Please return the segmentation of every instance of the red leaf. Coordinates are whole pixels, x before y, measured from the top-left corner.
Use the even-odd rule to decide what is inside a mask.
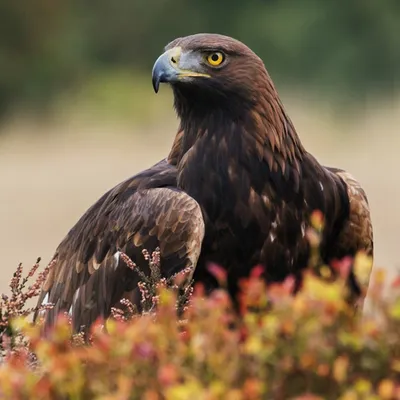
[[[400,275],[396,277],[391,284],[391,287],[395,289],[400,287]]]
[[[334,270],[336,270],[342,278],[346,278],[349,276],[352,266],[353,262],[353,258],[348,256],[340,260],[333,260],[331,264]]]
[[[209,263],[207,266],[208,271],[215,277],[220,285],[225,285],[227,280],[227,271],[222,267],[217,264],[213,263]]]
[[[253,278],[260,278],[264,272],[265,270],[264,266],[260,264],[256,266],[251,270],[250,276]]]

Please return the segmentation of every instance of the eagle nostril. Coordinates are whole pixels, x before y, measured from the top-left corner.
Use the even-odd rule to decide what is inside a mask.
[[[174,64],[178,63],[177,62],[175,58],[173,57],[171,57],[171,62]]]

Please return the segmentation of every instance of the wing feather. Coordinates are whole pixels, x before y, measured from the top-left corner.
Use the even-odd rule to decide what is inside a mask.
[[[54,257],[56,262],[43,287],[39,301],[40,305],[45,298],[54,305],[53,309],[46,311],[45,320],[47,326],[52,325],[58,312],[71,310],[74,330],[87,329],[98,317],[107,318],[112,307],[126,294],[138,301],[136,290],[139,279],[137,272],[130,270],[116,254],[119,249],[125,252],[145,274],[149,274],[148,265],[143,256],[142,250],[154,251],[156,247],[160,247],[161,271],[162,275],[168,277],[187,267],[195,268],[199,256],[204,235],[204,222],[200,207],[195,200],[182,191],[173,187],[175,170],[165,162],[122,183],[107,193],[91,207],[71,230],[59,246]]]
[[[365,192],[358,181],[349,173],[343,170],[331,168],[329,169],[336,174],[345,182],[349,199],[350,210],[348,219],[345,223],[339,235],[337,243],[339,251],[344,254],[355,254],[361,251],[370,257],[370,261],[366,268],[369,268],[369,272],[364,270],[362,274],[355,276],[360,287],[361,293],[361,304],[365,296],[367,291],[373,264],[373,232],[371,215],[367,197]],[[356,275],[358,271],[354,271]]]

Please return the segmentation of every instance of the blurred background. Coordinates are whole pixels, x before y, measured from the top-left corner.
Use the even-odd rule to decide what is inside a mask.
[[[2,0],[0,4],[0,238],[1,254],[0,293],[6,291],[12,272],[20,261],[29,268],[40,255],[46,264],[57,245],[85,210],[112,186],[162,158],[167,154],[177,126],[170,89],[163,85],[157,97],[151,87],[151,66],[165,45],[175,37],[200,32],[216,32],[230,35],[246,43],[262,57],[305,146],[324,164],[342,167],[352,172],[363,184],[370,198],[376,241],[376,264],[394,272],[399,266],[398,228],[400,221],[400,162],[397,155],[400,144],[400,2],[396,0],[340,0],[323,2],[319,0],[201,0],[96,0]]]

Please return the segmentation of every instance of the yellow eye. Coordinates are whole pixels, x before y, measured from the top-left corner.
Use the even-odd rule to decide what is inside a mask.
[[[207,62],[212,66],[218,66],[224,61],[224,57],[223,53],[219,52],[215,52],[210,54],[207,56]]]

